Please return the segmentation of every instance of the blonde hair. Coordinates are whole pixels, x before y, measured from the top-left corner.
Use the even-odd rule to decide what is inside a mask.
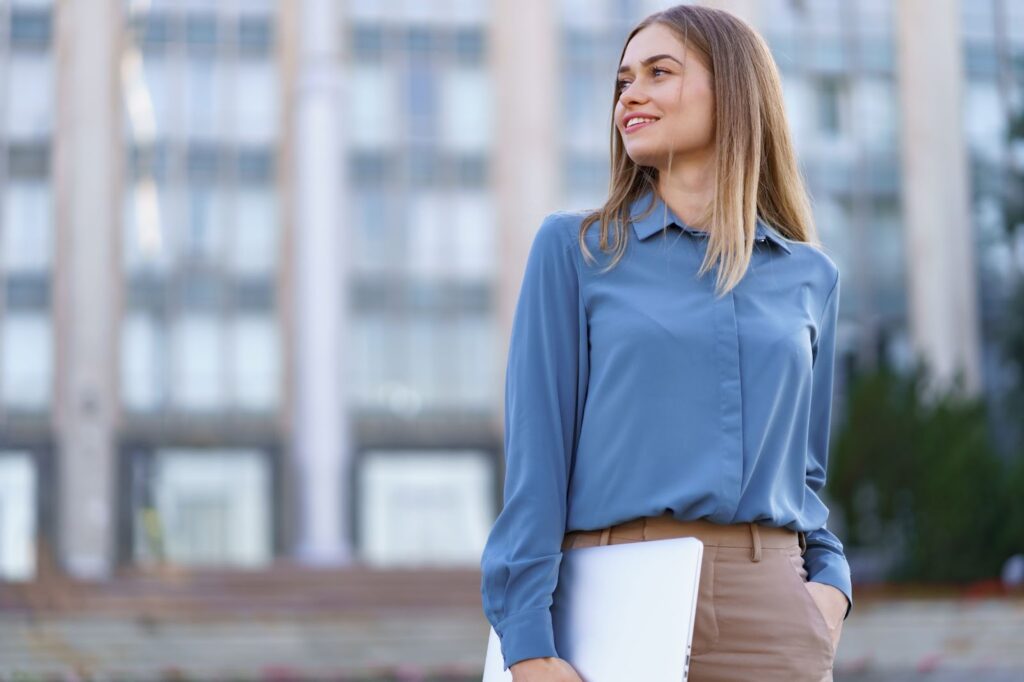
[[[619,64],[630,40],[641,30],[656,23],[675,31],[683,45],[691,48],[711,72],[714,107],[716,161],[714,197],[698,223],[708,227],[708,248],[698,276],[710,270],[716,261],[721,262],[715,287],[721,297],[741,280],[751,259],[757,215],[788,239],[807,242],[820,248],[809,200],[791,142],[779,74],[765,40],[745,22],[726,11],[694,5],[680,5],[649,15],[633,28],[625,40]],[[591,224],[600,221],[600,249],[615,254],[605,270],[612,269],[625,253],[630,204],[650,190],[657,194],[658,169],[637,165],[627,154],[613,116],[611,131],[611,174],[606,204],[583,217],[578,236],[585,260],[595,260],[584,239]],[[614,240],[609,244],[609,230],[614,231]],[[614,92],[613,109],[620,93]]]

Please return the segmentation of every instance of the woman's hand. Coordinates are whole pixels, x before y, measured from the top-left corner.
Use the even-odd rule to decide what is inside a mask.
[[[512,674],[513,682],[584,682],[568,662],[560,658],[553,657],[525,659],[512,665],[509,669]]]
[[[837,647],[848,604],[848,600],[842,591],[832,585],[810,581],[805,584],[819,608],[823,614],[832,636],[833,645]]]

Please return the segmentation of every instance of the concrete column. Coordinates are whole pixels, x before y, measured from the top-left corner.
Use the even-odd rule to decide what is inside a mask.
[[[963,372],[965,390],[971,395],[981,390],[981,368],[974,246],[969,206],[968,158],[962,116],[962,94],[964,71],[961,46],[960,3],[956,0],[904,0],[896,5],[903,192],[903,211],[907,260],[909,324],[913,349],[930,364],[938,384],[947,386],[957,372]]]
[[[55,426],[59,446],[57,472],[57,540],[59,561],[73,577],[96,578],[108,575],[115,561],[117,368],[119,355],[120,284],[122,271],[118,251],[121,215],[119,199],[122,149],[118,65],[123,17],[120,0],[65,0],[55,3],[57,103],[54,164],[56,198],[57,264],[54,294],[58,378]]]
[[[344,348],[348,274],[342,245],[345,182],[341,138],[341,96],[338,4],[333,0],[303,0],[299,3],[281,2],[281,13],[297,11],[296,69],[293,94],[294,117],[290,135],[294,143],[292,232],[294,240],[292,269],[294,329],[293,356],[294,382],[293,447],[298,469],[298,557],[311,564],[341,564],[350,561],[348,502],[346,497],[350,454],[349,408],[341,382],[343,366],[349,355]]]
[[[560,208],[557,203],[562,193],[562,173],[563,143],[560,133],[563,123],[560,25],[556,2],[520,2],[516,0],[494,0],[489,24],[491,78],[494,85],[494,137],[492,163],[500,268],[497,303],[499,351],[496,357],[501,367],[495,375],[503,379],[495,383],[495,405],[503,404],[504,372],[513,313],[529,248],[535,233],[545,215]]]

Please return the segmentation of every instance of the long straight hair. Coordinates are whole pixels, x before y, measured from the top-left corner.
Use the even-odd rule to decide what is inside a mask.
[[[619,64],[631,39],[641,30],[653,24],[662,24],[676,33],[689,54],[692,50],[711,72],[714,107],[716,162],[714,196],[699,222],[708,229],[708,249],[697,276],[701,276],[720,262],[715,286],[719,296],[726,294],[741,280],[751,259],[757,216],[788,238],[821,247],[813,220],[810,202],[793,150],[777,66],[764,39],[744,21],[726,11],[694,5],[680,5],[649,15],[633,28],[624,42]],[[616,91],[612,99],[611,152],[611,175],[606,203],[583,218],[578,237],[585,260],[595,260],[584,239],[590,225],[600,221],[600,249],[614,255],[606,270],[613,268],[626,252],[630,205],[649,191],[657,192],[659,170],[637,164],[627,154],[614,119],[614,108],[620,94]]]

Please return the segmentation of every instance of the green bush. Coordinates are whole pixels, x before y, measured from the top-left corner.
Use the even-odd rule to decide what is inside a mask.
[[[1004,463],[989,438],[985,406],[981,399],[964,397],[957,387],[944,394],[926,394],[930,379],[925,365],[921,362],[910,372],[902,375],[885,368],[852,378],[844,420],[836,435],[830,457],[829,495],[847,520],[845,543],[854,548],[897,542],[899,558],[887,578],[894,581],[961,582],[997,577],[1006,558],[1024,550],[1024,513],[1021,508],[1024,492],[1024,457],[1015,457]]]

